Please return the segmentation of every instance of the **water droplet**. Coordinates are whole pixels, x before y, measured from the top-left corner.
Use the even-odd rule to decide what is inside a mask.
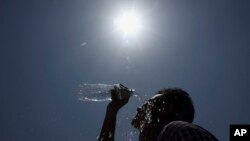
[[[109,138],[111,138],[113,134],[110,132],[109,133]]]
[[[157,122],[160,123],[160,119],[158,117]]]

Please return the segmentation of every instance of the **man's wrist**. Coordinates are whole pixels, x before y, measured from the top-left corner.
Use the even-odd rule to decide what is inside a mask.
[[[115,114],[117,114],[118,110],[119,112],[120,107],[118,107],[115,103],[111,102],[110,102],[107,107],[107,112]]]

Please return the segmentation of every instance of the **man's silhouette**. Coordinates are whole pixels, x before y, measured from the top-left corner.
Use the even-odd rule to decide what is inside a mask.
[[[181,89],[175,88],[169,88],[167,89],[163,89],[159,91],[151,98],[145,102],[142,106],[137,108],[137,113],[131,123],[135,128],[139,130],[139,140],[142,141],[218,141],[213,135],[203,128],[197,125],[192,124],[194,117],[194,112],[195,112],[193,104],[189,94]],[[100,141],[113,141],[114,137],[116,121],[116,116],[120,108],[125,105],[128,101],[130,96],[128,89],[125,88],[121,89],[114,88],[111,92],[112,97],[112,101],[108,104],[106,114],[102,128],[99,138]],[[122,99],[117,98],[118,93],[123,95]]]

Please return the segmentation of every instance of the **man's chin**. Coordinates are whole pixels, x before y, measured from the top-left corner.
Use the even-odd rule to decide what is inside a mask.
[[[135,118],[133,120],[132,118],[131,124],[134,128],[138,129],[140,126],[140,125],[139,121]]]

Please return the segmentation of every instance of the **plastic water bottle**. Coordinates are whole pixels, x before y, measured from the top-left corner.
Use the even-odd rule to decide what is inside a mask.
[[[136,90],[132,89],[129,89],[121,84],[112,84],[114,85],[106,84],[88,84],[84,83],[86,84],[81,84],[79,87],[80,89],[78,93],[78,99],[82,101],[110,101],[111,99],[111,90],[114,89],[118,90],[118,96],[117,96],[120,100],[123,97],[119,91],[119,89],[124,89],[128,90],[130,95]]]

